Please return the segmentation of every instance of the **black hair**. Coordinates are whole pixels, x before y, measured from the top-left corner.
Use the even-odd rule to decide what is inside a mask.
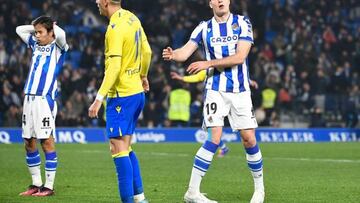
[[[46,16],[42,15],[44,16],[39,16],[39,17],[32,21],[32,25],[35,26],[39,24],[43,25],[47,31],[48,32],[52,31],[53,29],[54,20],[51,17],[47,16]]]
[[[117,4],[121,4],[121,0],[111,0],[112,3]]]

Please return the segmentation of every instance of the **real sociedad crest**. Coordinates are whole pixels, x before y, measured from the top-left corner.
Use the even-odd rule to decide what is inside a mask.
[[[232,29],[235,31],[239,30],[239,25],[237,23],[233,23],[232,25]]]

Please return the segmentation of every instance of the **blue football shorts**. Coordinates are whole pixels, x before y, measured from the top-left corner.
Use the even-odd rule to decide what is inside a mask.
[[[106,119],[106,129],[108,137],[111,138],[133,135],[137,122],[139,116],[144,107],[145,101],[145,95],[143,92],[134,95],[123,97],[107,98]]]

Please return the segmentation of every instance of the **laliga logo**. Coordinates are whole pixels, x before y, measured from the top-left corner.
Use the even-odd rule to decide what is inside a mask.
[[[155,142],[155,143],[167,141],[166,140],[165,134],[161,133],[158,133],[150,131],[150,132],[139,133],[135,133],[133,134],[131,142],[133,143],[140,142]]]
[[[215,37],[211,37],[210,40],[212,45],[217,45],[230,44],[228,43],[232,44],[236,44],[238,40],[238,36],[237,35],[233,35],[231,36],[227,36]]]
[[[200,130],[200,129],[196,131],[195,136],[196,141],[200,143],[204,143],[207,139],[208,135],[206,131],[202,130]]]

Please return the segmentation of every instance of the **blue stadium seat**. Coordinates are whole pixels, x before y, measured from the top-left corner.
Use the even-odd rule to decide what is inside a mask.
[[[32,18],[35,18],[39,16],[40,12],[40,10],[38,9],[31,9],[31,12]]]
[[[265,32],[265,38],[266,42],[271,43],[272,43],[273,39],[276,37],[277,33],[274,31],[268,30],[270,31]]]
[[[92,30],[93,29],[87,26],[82,26],[80,27],[79,27],[78,31],[81,32],[85,33],[86,34],[90,34]]]
[[[64,29],[67,35],[73,35],[77,34],[78,30],[78,27],[76,26],[66,25],[68,26],[64,26]]]
[[[72,17],[71,18],[72,23],[71,21],[71,23],[77,25],[81,25],[83,19],[84,13],[83,11],[79,12],[80,11],[76,11],[76,13],[75,11]]]
[[[69,52],[71,63],[73,68],[76,69],[78,68],[81,60],[81,52],[77,50],[72,50],[74,51],[70,51],[70,54]]]
[[[96,29],[102,33],[105,33],[107,28],[107,26],[98,26]]]

